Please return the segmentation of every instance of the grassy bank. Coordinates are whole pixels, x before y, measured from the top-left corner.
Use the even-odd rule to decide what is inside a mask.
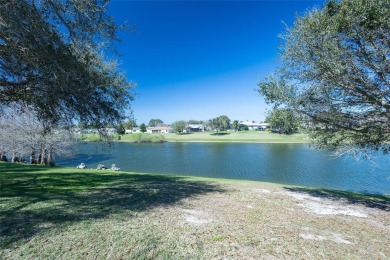
[[[139,133],[132,133],[134,134],[129,134],[118,136],[120,135],[114,134],[112,137],[113,141],[121,141],[137,143],[158,143],[165,142],[166,140],[166,135],[162,134]],[[98,134],[84,134],[80,137],[82,141],[91,142],[98,142],[105,141],[107,140],[102,139],[100,135]]]
[[[162,134],[166,141],[173,142],[244,142],[267,143],[305,143],[309,142],[308,137],[304,134],[300,134],[286,135],[276,134],[264,131],[265,132],[249,131],[241,131],[237,132],[231,131],[233,132],[226,132],[217,134],[213,132],[204,132],[185,134]],[[133,136],[138,134],[128,134],[121,137],[121,141],[127,141],[132,142],[136,138]],[[151,136],[156,136],[159,134],[148,134]]]
[[[268,183],[206,179],[105,171],[81,170],[57,167],[53,168],[5,163],[0,163],[0,259],[220,259],[224,258],[235,259],[285,258],[298,259],[316,258],[327,259],[384,259],[390,257],[389,238],[389,197],[358,194],[336,191],[288,187]]]

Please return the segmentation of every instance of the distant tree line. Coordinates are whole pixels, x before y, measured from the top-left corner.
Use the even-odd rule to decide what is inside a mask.
[[[223,115],[210,119],[206,121],[202,120],[179,120],[174,122],[170,125],[175,132],[181,134],[188,130],[190,125],[202,125],[202,130],[209,130],[218,132],[222,132],[231,129],[235,131],[239,131],[243,130],[245,131],[249,130],[248,126],[244,125],[240,125],[240,121],[236,120],[231,121],[229,117],[225,115]],[[269,123],[271,128],[278,131],[280,133],[287,134],[291,134],[298,131],[301,121],[298,117],[295,112],[290,109],[286,109],[276,108],[268,113],[266,120],[267,123]],[[160,119],[150,119],[148,127],[154,127],[163,124],[163,121]],[[132,129],[136,124],[135,120],[131,120],[133,121],[128,121],[122,124],[126,129]],[[147,132],[147,125],[143,123],[140,126],[140,132]],[[123,128],[121,132],[125,131]]]

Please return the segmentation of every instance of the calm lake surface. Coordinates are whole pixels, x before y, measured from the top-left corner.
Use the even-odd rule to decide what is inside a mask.
[[[114,163],[124,171],[148,173],[183,175],[263,181],[287,184],[370,193],[390,194],[390,156],[379,155],[370,161],[362,159],[357,161],[349,157],[336,158],[329,152],[310,148],[305,144],[265,144],[243,143],[172,143],[150,144],[116,143],[111,149],[98,144],[81,144],[76,147],[74,157],[58,161],[59,165],[75,167],[83,161],[89,168],[96,168],[100,163],[110,167]]]

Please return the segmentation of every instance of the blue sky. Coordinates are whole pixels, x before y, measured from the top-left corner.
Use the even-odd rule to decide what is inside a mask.
[[[118,23],[134,24],[137,30],[133,33],[123,33],[119,36],[123,39],[118,48],[121,58],[121,67],[130,81],[137,82],[136,90],[137,95],[133,104],[134,114],[138,124],[147,123],[153,118],[160,118],[166,123],[171,123],[177,120],[206,120],[221,115],[226,115],[232,120],[250,120],[263,121],[268,107],[262,98],[254,91],[259,81],[274,70],[277,65],[278,46],[283,42],[278,36],[284,29],[284,23],[291,26],[297,14],[301,14],[315,6],[321,6],[323,1],[286,0],[282,1],[143,1],[114,0],[109,5],[110,13]]]

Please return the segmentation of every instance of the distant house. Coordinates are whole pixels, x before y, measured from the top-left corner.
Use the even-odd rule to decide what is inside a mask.
[[[126,129],[125,132],[127,134],[133,133],[137,133],[141,132],[139,127],[135,127],[132,129]]]
[[[201,124],[189,124],[186,129],[186,132],[201,132],[205,131],[205,127]]]
[[[112,134],[116,132],[116,129],[114,128],[107,128],[104,130],[108,131],[106,132]]]
[[[247,126],[249,130],[258,130],[261,125],[259,122],[249,121],[243,121],[239,123],[239,127],[240,129],[244,127],[245,126]]]
[[[247,126],[249,130],[258,130],[262,131],[270,128],[270,125],[267,123],[263,123],[251,121],[243,121],[239,123],[239,127],[240,129],[244,127],[245,126]]]
[[[96,129],[83,129],[79,132],[82,134],[97,134],[98,132],[98,130]]]
[[[265,130],[270,129],[270,124],[268,123],[261,123],[259,129],[257,130]]]
[[[173,133],[175,132],[170,126],[166,125],[157,125],[159,126],[151,127],[147,127],[147,132],[150,133]]]

